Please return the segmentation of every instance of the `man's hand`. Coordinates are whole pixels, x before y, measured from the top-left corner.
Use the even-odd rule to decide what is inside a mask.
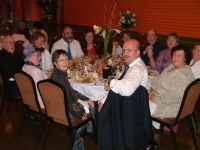
[[[94,106],[94,102],[91,100],[89,100],[87,101],[89,105],[90,105],[93,110]]]
[[[154,102],[155,104],[156,102],[155,103],[156,94],[155,96],[155,91],[152,87],[151,90],[149,94],[149,97],[150,101]]]
[[[147,50],[148,57],[152,57],[153,55],[153,46],[147,46],[146,50]]]
[[[120,44],[116,41],[112,43],[113,48],[117,49],[115,48]]]

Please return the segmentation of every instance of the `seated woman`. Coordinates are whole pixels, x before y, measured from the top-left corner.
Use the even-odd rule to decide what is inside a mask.
[[[92,100],[91,100],[87,97],[73,89],[70,84],[68,80],[66,71],[68,70],[69,62],[68,55],[66,51],[64,50],[57,50],[53,53],[52,57],[52,61],[55,67],[53,71],[50,79],[51,79],[59,83],[64,86],[65,89],[68,97],[69,114],[71,119],[79,119],[86,120],[87,118],[87,113],[89,112],[85,112],[82,105],[78,102],[79,99],[85,101],[87,101],[89,105],[93,108],[94,106],[94,104]]]
[[[154,61],[153,55],[153,51],[149,51],[148,54],[149,59],[151,68],[156,70],[160,73],[167,67],[172,63],[171,55],[171,51],[173,47],[179,44],[179,38],[177,34],[176,33],[172,33],[168,35],[167,44],[168,48],[160,52],[158,58],[155,60]]]
[[[81,47],[84,54],[87,55],[94,55],[94,56],[96,55],[101,56],[103,54],[103,50],[100,44],[100,43],[95,44],[94,41],[95,33],[93,29],[91,28],[89,28],[85,30],[84,33],[84,37],[87,43]]]
[[[48,50],[45,46],[44,43],[46,39],[45,35],[39,32],[34,32],[31,36],[29,40],[30,43],[34,45],[34,46],[38,48],[42,48],[42,46],[45,50],[41,53],[42,60],[41,58],[40,68],[44,71],[46,71],[50,69],[51,68],[52,68],[51,56]]]
[[[31,35],[35,33],[35,32],[39,32],[45,35],[45,38],[44,45],[47,50],[49,50],[48,37],[47,33],[46,32],[43,27],[43,25],[41,21],[37,21],[33,24],[34,28],[32,28],[29,32]]]
[[[195,78],[195,79],[200,78],[200,43],[196,43],[194,47],[193,54],[193,58],[190,63],[190,66]]]
[[[190,52],[187,46],[178,45],[173,48],[172,49],[172,63],[174,64],[169,65],[162,73],[160,76],[158,76],[152,87],[149,95],[150,103],[150,109],[153,114],[154,117],[167,118],[171,118],[176,117],[177,114],[179,110],[183,95],[184,92],[186,88],[194,79],[194,77],[190,68],[188,64],[189,64],[191,56]],[[156,112],[153,112],[153,108],[154,110]]]
[[[44,50],[44,48],[38,48],[32,45],[32,44],[28,44],[30,45],[26,46],[23,52],[25,59],[24,58],[25,63],[22,69],[22,70],[30,75],[33,79],[36,85],[36,89],[37,88],[37,82],[41,80],[47,79],[47,76],[45,72],[44,72],[39,68],[38,67],[40,63],[41,57],[41,52],[45,51]],[[41,108],[44,108],[44,105],[40,95],[38,91],[38,89],[35,90],[37,90],[37,94],[39,103]],[[50,76],[49,73],[48,76]]]
[[[119,46],[119,41],[118,43],[115,39],[112,44],[113,48],[112,46],[112,59],[115,59],[122,56],[122,48],[120,44]],[[129,40],[133,38],[133,35],[131,31],[127,30],[126,30],[122,32],[121,33],[121,37],[122,43],[124,43]]]

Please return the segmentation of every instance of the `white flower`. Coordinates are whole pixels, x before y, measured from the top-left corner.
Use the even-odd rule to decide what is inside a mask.
[[[130,11],[128,10],[125,12],[128,14],[130,14]]]
[[[132,25],[136,26],[136,25],[135,21],[136,22],[135,18],[136,14],[133,13],[129,10],[122,10],[124,11],[120,12],[120,17],[118,21],[119,25],[123,28],[127,28],[128,26],[128,28],[132,27]]]
[[[135,17],[137,15],[133,13],[132,16],[133,17]]]
[[[100,36],[103,36],[101,37],[105,38],[106,32],[105,28]]]

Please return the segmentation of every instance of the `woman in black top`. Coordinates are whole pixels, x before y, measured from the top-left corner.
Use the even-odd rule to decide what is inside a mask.
[[[66,71],[68,70],[69,61],[68,58],[67,52],[64,50],[57,50],[53,53],[52,57],[52,61],[54,65],[55,69],[54,69],[50,79],[51,79],[63,85],[67,93],[67,97],[69,109],[69,111],[71,119],[80,119],[84,120],[87,119],[85,111],[83,108],[83,107],[78,101],[78,99],[85,101],[88,101],[89,104],[93,109],[94,105],[94,104],[92,100],[80,93],[72,88],[68,80]]]

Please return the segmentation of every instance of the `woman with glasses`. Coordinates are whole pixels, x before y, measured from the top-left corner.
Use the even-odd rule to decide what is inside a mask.
[[[67,51],[60,49],[54,52],[52,56],[52,61],[54,65],[54,69],[50,78],[51,79],[59,83],[64,86],[65,89],[68,97],[69,114],[71,119],[79,119],[86,120],[87,118],[87,113],[90,113],[85,111],[83,107],[78,101],[79,100],[87,101],[88,103],[93,109],[94,105],[93,101],[89,98],[78,92],[72,88],[68,80],[66,71],[68,70],[69,62]]]
[[[23,52],[24,56],[24,59],[25,63],[22,69],[22,70],[30,75],[33,79],[36,84],[37,84],[38,81],[42,80],[47,79],[47,76],[45,72],[41,70],[38,66],[40,65],[41,58],[41,54],[44,50],[44,48],[38,48],[31,44],[27,45]],[[39,102],[41,108],[44,108],[44,105],[41,98],[39,93],[37,89],[37,94]]]

